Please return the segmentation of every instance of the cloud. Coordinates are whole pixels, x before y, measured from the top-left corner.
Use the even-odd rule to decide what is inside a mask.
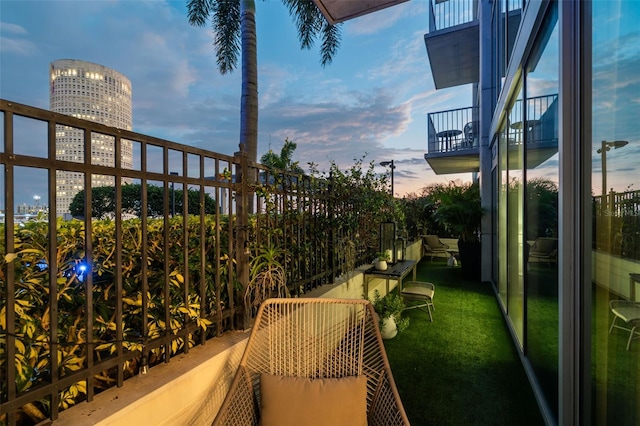
[[[417,1],[415,2],[407,2],[376,12],[356,18],[345,23],[345,33],[349,35],[370,35],[391,28],[399,21],[405,18],[421,14],[426,14],[427,9],[426,2]]]
[[[0,22],[0,53],[12,53],[25,56],[30,56],[36,54],[38,51],[37,45],[24,37],[28,35],[27,31],[23,26],[7,22]]]

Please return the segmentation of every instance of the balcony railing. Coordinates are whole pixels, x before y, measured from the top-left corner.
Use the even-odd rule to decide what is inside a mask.
[[[364,206],[370,193],[346,197],[337,179],[322,179],[272,170],[252,162],[242,152],[229,156],[0,99],[0,214],[0,423],[10,425],[57,419],[59,411],[82,400],[93,401],[94,395],[158,364],[169,362],[175,354],[187,354],[190,348],[230,330],[244,328],[244,298],[252,259],[257,259],[265,247],[281,247],[286,284],[291,295],[300,295],[329,282],[371,259],[377,248],[381,210]],[[83,194],[78,207],[67,210],[70,197],[61,190],[73,178],[72,186]],[[71,135],[75,144],[60,147],[57,138]],[[75,219],[65,220],[55,214],[61,211],[75,211]],[[33,197],[35,206],[20,206],[23,197]],[[61,149],[72,149],[72,157],[62,159]]]
[[[478,0],[431,0],[429,12],[429,33],[449,28],[475,20],[477,16],[477,6]]]
[[[428,143],[427,150],[429,154],[440,153],[458,153],[478,147],[479,136],[478,129],[478,107],[469,107],[431,113],[428,114],[427,125]]]
[[[526,111],[522,109],[522,99],[516,102],[509,118],[509,127],[507,130],[509,133],[509,143],[512,145],[518,145],[526,142],[530,148],[532,144],[545,145],[555,145],[557,148],[558,136],[558,95],[554,94],[527,98],[526,103]],[[522,119],[525,112],[526,112],[526,119]]]

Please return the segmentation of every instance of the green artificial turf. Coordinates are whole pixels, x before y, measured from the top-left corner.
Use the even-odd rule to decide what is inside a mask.
[[[436,284],[434,322],[430,322],[427,312],[417,309],[404,311],[410,320],[409,329],[384,343],[398,389],[410,422],[414,425],[540,425],[544,422],[506,326],[490,284],[466,281],[462,277],[460,268],[450,268],[444,262],[425,260],[418,265],[417,280]]]

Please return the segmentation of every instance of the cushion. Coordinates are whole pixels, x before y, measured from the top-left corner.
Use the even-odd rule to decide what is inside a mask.
[[[314,379],[295,377],[280,376],[262,373],[260,379],[261,405],[261,425],[266,426],[275,425],[284,426],[288,425],[305,426],[315,425],[320,426],[330,425],[335,426],[367,426],[367,403],[366,399],[367,391],[367,381],[365,376],[351,376],[338,379],[334,378]]]

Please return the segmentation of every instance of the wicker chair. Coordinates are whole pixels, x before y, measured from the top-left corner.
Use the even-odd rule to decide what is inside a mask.
[[[297,299],[269,299],[262,304],[258,312],[252,332],[230,389],[213,424],[218,425],[258,425],[260,420],[260,373],[307,378],[336,378],[365,375],[367,380],[366,399],[368,425],[409,425],[408,420],[396,388],[382,341],[372,305],[367,300],[301,298]]]

